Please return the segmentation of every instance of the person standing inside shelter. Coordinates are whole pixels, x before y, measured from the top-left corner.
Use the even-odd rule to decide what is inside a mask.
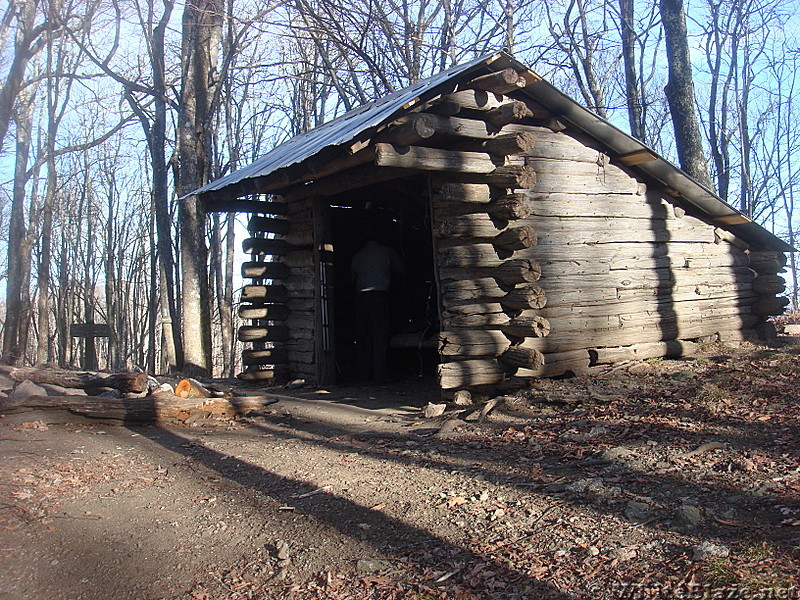
[[[398,253],[392,248],[382,244],[372,237],[354,256],[351,265],[351,270],[356,292],[356,318],[357,322],[356,339],[357,364],[360,377],[378,382],[385,382],[388,376],[387,359],[391,327],[389,292],[393,274],[401,276],[405,274],[405,267]]]

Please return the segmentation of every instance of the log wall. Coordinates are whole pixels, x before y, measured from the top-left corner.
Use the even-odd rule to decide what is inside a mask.
[[[432,202],[442,311],[440,385],[446,390],[497,384],[506,379],[552,376],[625,360],[691,354],[703,339],[739,340],[751,334],[768,316],[782,312],[786,299],[774,297],[783,291],[783,281],[778,274],[785,262],[781,253],[749,252],[746,244],[698,217],[690,215],[663,191],[652,189],[590,139],[553,120],[542,107],[509,109],[501,126],[487,114],[507,102],[500,96],[457,92],[432,105],[432,112],[447,103],[447,113],[428,115],[439,133],[427,138],[427,145],[450,139],[448,153],[399,151],[400,156],[438,157]],[[396,167],[401,162],[385,147],[382,160]],[[461,137],[462,154],[455,153],[452,138]],[[489,151],[481,159],[477,148]]]

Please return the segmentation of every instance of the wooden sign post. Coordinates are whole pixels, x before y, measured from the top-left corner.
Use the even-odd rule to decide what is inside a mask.
[[[100,323],[75,323],[70,326],[70,337],[84,338],[84,351],[82,368],[93,370],[97,370],[97,354],[94,339],[100,337],[110,337],[110,328],[108,324]]]

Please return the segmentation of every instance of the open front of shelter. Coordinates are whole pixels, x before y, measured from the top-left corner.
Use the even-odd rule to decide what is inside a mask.
[[[691,354],[700,340],[730,341],[770,335],[769,316],[781,313],[787,303],[781,271],[791,247],[740,213],[647,147],[573,101],[510,56],[498,53],[449,70],[355,110],[283,144],[248,167],[215,181],[197,192],[208,210],[252,212],[244,250],[252,259],[243,265],[243,276],[252,281],[243,289],[240,316],[249,321],[238,334],[250,346],[243,352],[243,379],[273,381],[299,377],[321,385],[358,379],[355,304],[350,264],[366,238],[377,237],[400,254],[407,269],[389,288],[391,332],[388,357],[394,377],[437,373],[440,388],[448,391],[522,384],[528,379],[580,372],[591,366],[633,359]]]

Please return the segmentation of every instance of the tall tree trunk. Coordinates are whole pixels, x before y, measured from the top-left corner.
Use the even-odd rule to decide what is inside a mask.
[[[169,340],[162,348],[169,371],[174,371],[183,361],[183,349],[180,328],[176,326],[180,321],[180,317],[177,302],[177,288],[174,275],[175,271],[172,242],[172,224],[169,210],[168,179],[168,169],[166,160],[167,90],[165,75],[165,40],[166,30],[174,5],[170,0],[163,0],[164,11],[158,24],[153,31],[152,67],[153,73],[154,107],[153,120],[149,138],[152,167],[153,195],[156,220],[157,243],[159,263],[166,284],[162,289],[169,318],[166,334]]]
[[[626,100],[629,122],[632,136],[642,141],[646,141],[643,119],[642,102],[639,77],[637,70],[636,53],[636,33],[634,29],[634,0],[619,0],[620,12],[620,28],[622,47],[622,52],[625,80]]]
[[[515,25],[514,21],[515,11],[514,0],[505,0],[504,10],[505,22],[505,47],[509,53],[513,53],[513,50],[515,38]]]
[[[11,211],[8,234],[7,255],[6,311],[2,350],[3,361],[12,365],[17,364],[24,352],[23,344],[20,334],[24,328],[23,324],[29,317],[24,310],[24,299],[23,286],[29,281],[30,263],[25,222],[26,183],[30,180],[27,172],[31,143],[31,131],[35,94],[22,92],[19,98],[19,103],[16,117],[16,157]]]
[[[695,110],[693,80],[684,10],[682,0],[660,0],[660,10],[665,37],[668,67],[668,82],[665,89],[675,133],[677,151],[680,165],[683,170],[709,189],[714,189],[708,170],[699,126]]]
[[[36,364],[44,364],[53,359],[50,344],[50,319],[49,310],[50,288],[50,275],[52,252],[53,215],[55,208],[57,177],[56,166],[54,157],[55,141],[55,108],[51,90],[48,90],[48,106],[49,120],[45,146],[45,151],[47,155],[47,174],[45,194],[41,212],[41,223],[39,261],[37,268],[37,286],[38,296],[37,303],[38,323]],[[68,332],[62,331],[60,335],[68,340]],[[48,87],[54,84],[49,79]],[[67,357],[61,356],[62,361]],[[66,345],[62,339],[62,345]]]
[[[149,222],[149,233],[148,238],[150,250],[150,276],[149,280],[148,309],[147,351],[146,358],[147,371],[151,374],[156,374],[156,352],[157,348],[156,339],[157,324],[159,312],[158,284],[159,272],[157,245],[155,237],[155,228],[152,218]]]
[[[95,324],[95,306],[94,273],[95,231],[94,212],[92,208],[92,199],[93,193],[88,155],[88,151],[84,150],[84,165],[85,177],[83,186],[84,194],[82,201],[84,205],[87,232],[86,239],[86,251],[83,278],[83,319],[86,324]],[[83,368],[90,370],[97,370],[98,363],[95,337],[90,336],[83,338],[84,354]]]
[[[231,369],[232,358],[231,353],[231,343],[232,321],[231,314],[232,306],[227,297],[227,271],[223,266],[222,224],[219,213],[215,213],[213,217],[212,232],[212,271],[214,278],[215,296],[217,304],[217,308],[220,318],[220,338],[222,361],[222,374],[226,377]],[[231,235],[232,231],[228,229],[227,236]],[[224,266],[227,267],[227,257]]]
[[[212,368],[211,351],[211,331],[207,258],[208,254],[205,238],[205,214],[195,196],[186,196],[210,179],[211,170],[213,99],[218,80],[216,68],[222,30],[223,5],[219,0],[190,0],[184,9],[182,37],[182,70],[181,111],[178,128],[179,192],[183,196],[179,203],[180,243],[182,275],[181,313],[184,353],[183,369],[188,373],[209,374]]]
[[[121,370],[124,366],[120,358],[121,354],[119,342],[119,335],[122,329],[119,319],[119,299],[117,287],[116,264],[116,255],[118,240],[116,234],[117,229],[116,206],[116,190],[115,175],[112,168],[108,170],[107,211],[106,234],[104,254],[106,321],[109,326],[110,332],[108,340],[109,354],[109,366],[114,370]]]

